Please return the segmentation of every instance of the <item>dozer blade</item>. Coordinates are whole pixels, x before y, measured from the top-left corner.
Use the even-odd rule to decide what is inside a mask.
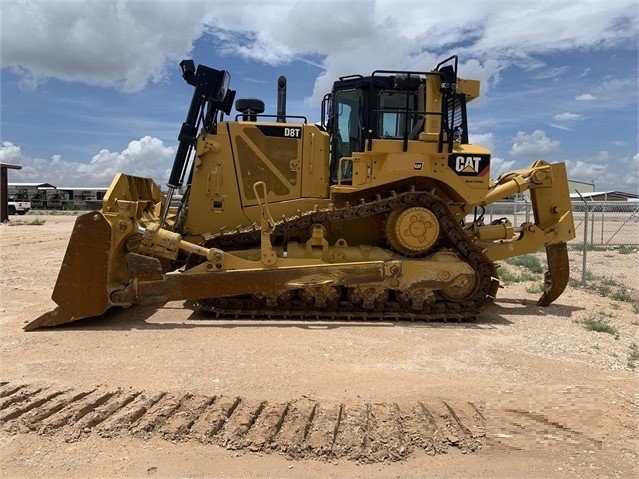
[[[559,243],[557,244],[551,244],[546,246],[546,253],[548,266],[548,270],[545,274],[544,279],[544,292],[536,304],[540,306],[548,306],[561,295],[568,283],[569,277],[569,267],[567,243]]]
[[[77,218],[69,242],[57,281],[51,298],[59,305],[55,309],[42,315],[25,326],[23,330],[32,330],[42,327],[59,325],[84,318],[103,314],[108,308],[108,292],[107,288],[109,257],[111,242],[111,227],[107,220],[98,212],[91,212]]]

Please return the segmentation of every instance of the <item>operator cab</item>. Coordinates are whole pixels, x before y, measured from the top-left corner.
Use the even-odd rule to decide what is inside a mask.
[[[452,57],[440,64],[434,72],[423,72],[380,70],[373,72],[371,76],[353,75],[342,77],[334,83],[332,93],[325,96],[322,105],[322,124],[330,134],[330,184],[349,184],[352,179],[351,162],[342,160],[351,157],[354,152],[363,152],[372,148],[372,140],[377,139],[403,142],[403,151],[408,151],[408,141],[417,140],[424,127],[426,115],[437,115],[442,117],[439,149],[441,153],[444,142],[448,142],[450,152],[454,141],[468,144],[465,96],[456,92],[456,57]],[[442,111],[426,112],[426,78],[430,75],[441,76]],[[441,67],[452,58],[455,64]]]

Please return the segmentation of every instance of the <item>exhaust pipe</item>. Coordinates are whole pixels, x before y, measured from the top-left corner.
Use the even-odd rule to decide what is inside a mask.
[[[277,109],[277,122],[286,122],[286,87],[287,81],[285,76],[279,76],[278,81]]]

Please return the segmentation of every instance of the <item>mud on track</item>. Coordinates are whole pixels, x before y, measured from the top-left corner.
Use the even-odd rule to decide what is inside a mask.
[[[11,434],[61,435],[67,442],[80,441],[89,434],[105,438],[133,435],[141,440],[157,437],[172,441],[197,441],[236,450],[255,452],[277,452],[291,458],[344,459],[369,463],[401,460],[419,449],[431,454],[441,453],[452,447],[468,452],[476,451],[482,446],[485,436],[484,405],[467,402],[453,402],[434,400],[410,404],[378,403],[345,404],[337,403],[322,403],[306,398],[284,403],[272,403],[235,397],[184,394],[178,395],[161,392],[125,391],[119,389],[67,390],[27,384],[0,382],[0,428]]]

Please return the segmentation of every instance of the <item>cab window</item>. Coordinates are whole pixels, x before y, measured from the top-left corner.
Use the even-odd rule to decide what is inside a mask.
[[[378,129],[377,133],[380,138],[402,138],[404,134],[410,132],[416,124],[417,118],[416,111],[418,111],[417,102],[417,96],[416,92],[395,91],[382,91],[379,95],[379,102]]]
[[[350,157],[354,151],[362,151],[362,136],[364,127],[363,112],[363,94],[361,89],[336,90],[333,100],[333,127],[331,139],[331,179],[333,183],[337,181],[341,158]],[[341,181],[350,182],[352,174],[352,163],[348,161],[342,162]]]

